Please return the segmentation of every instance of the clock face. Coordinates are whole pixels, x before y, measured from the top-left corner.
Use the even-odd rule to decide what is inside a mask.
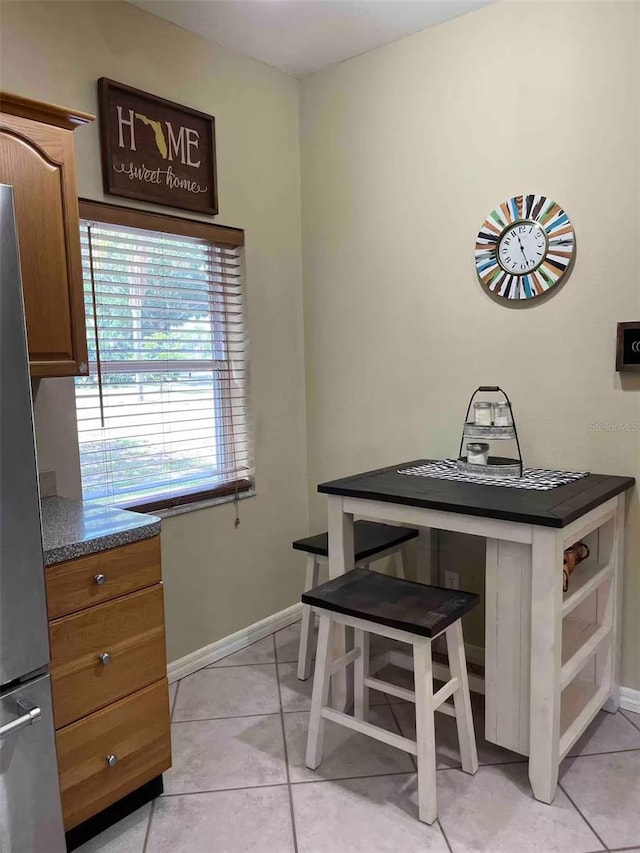
[[[530,220],[520,220],[505,229],[498,241],[497,254],[498,263],[505,271],[517,275],[522,275],[532,271],[539,267],[547,252],[547,238],[543,228],[537,222]]]
[[[482,283],[492,293],[505,299],[532,299],[547,292],[559,283],[569,268],[574,254],[575,242],[573,228],[566,213],[556,202],[543,196],[530,194],[511,198],[492,211],[483,224],[476,239],[475,257],[477,273]]]

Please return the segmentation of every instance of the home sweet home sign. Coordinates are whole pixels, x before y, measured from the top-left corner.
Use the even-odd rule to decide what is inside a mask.
[[[105,193],[207,214],[218,214],[215,148],[215,119],[211,116],[102,77],[98,83],[103,184]]]

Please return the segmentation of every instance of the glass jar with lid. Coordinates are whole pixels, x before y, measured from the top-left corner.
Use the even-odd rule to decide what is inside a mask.
[[[493,403],[493,424],[498,427],[507,427],[511,425],[511,419],[509,406],[507,402],[503,401]]]
[[[482,442],[467,443],[467,462],[471,464],[480,465],[487,465],[489,456],[489,444]]]
[[[474,424],[477,426],[492,426],[492,419],[493,407],[492,402],[480,401],[474,403]]]

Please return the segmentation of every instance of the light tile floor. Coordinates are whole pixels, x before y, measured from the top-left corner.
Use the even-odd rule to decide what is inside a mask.
[[[475,777],[461,773],[454,719],[437,714],[439,820],[430,828],[417,820],[417,787],[412,756],[327,722],[324,761],[314,774],[303,766],[311,682],[298,682],[294,673],[300,624],[294,625],[172,685],[173,768],[165,774],[165,794],[79,849],[84,853],[382,853],[591,853],[612,850],[640,851],[640,714],[600,714],[561,766],[559,791],[551,807],[533,800],[523,758],[484,741],[482,697],[473,697],[480,768]],[[415,729],[414,706],[376,694],[372,713],[377,723],[411,737]],[[408,675],[397,670],[395,680],[405,684]]]

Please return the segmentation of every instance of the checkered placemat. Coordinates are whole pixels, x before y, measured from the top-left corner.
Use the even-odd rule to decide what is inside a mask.
[[[572,472],[530,468],[523,468],[523,477],[505,477],[483,476],[468,473],[458,470],[455,459],[436,461],[405,469],[399,469],[398,473],[429,478],[442,479],[486,485],[491,485],[523,489],[543,491],[550,490],[588,476],[588,472]]]

